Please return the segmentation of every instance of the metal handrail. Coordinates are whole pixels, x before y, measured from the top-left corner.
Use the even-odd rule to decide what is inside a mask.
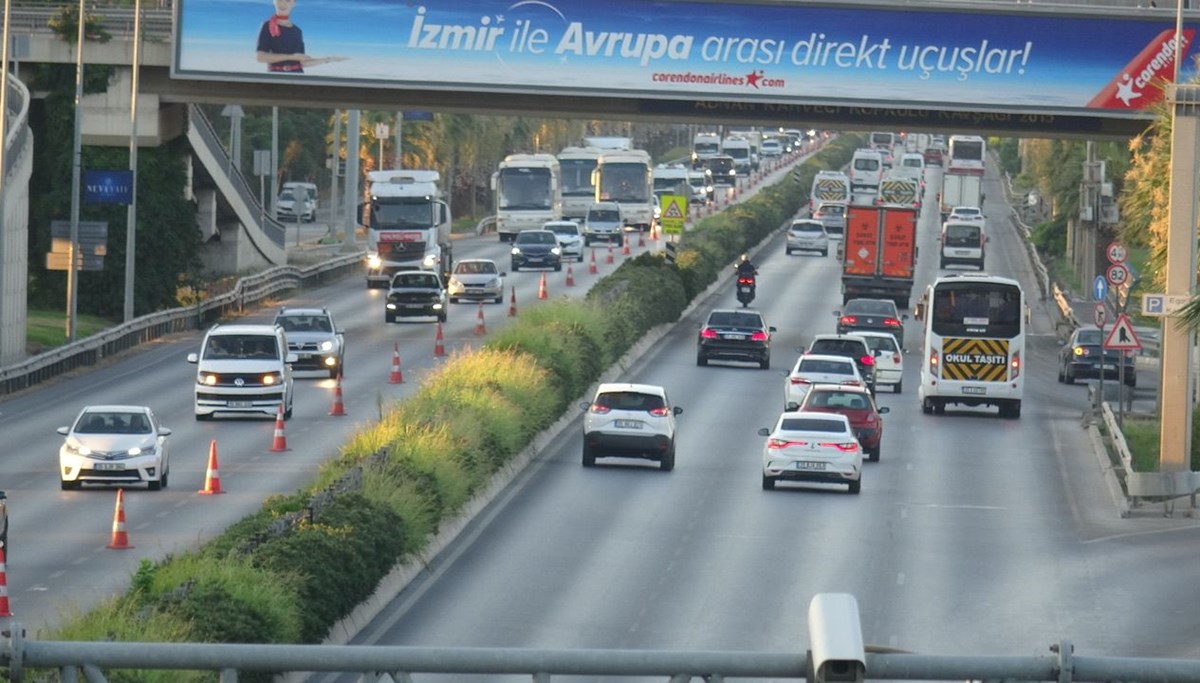
[[[225,163],[226,173],[235,191],[245,206],[258,210],[262,219],[260,227],[265,235],[278,247],[284,247],[286,240],[286,226],[264,211],[265,207],[251,190],[245,178],[238,167],[232,163]],[[190,104],[188,108],[188,116],[211,153],[217,158],[231,162],[229,155],[222,144],[210,120],[198,105]]]

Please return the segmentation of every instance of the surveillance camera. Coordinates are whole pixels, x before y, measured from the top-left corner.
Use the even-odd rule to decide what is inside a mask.
[[[866,672],[865,653],[857,603],[853,595],[845,593],[821,593],[813,597],[808,614],[810,644],[807,679],[811,683],[863,683]]]

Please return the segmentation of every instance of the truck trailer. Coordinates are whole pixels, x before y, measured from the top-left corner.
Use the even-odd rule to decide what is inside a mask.
[[[844,242],[842,284],[843,303],[855,298],[873,298],[892,299],[899,308],[907,308],[913,287],[917,254],[916,238],[917,210],[910,206],[865,206],[852,204],[848,207]]]

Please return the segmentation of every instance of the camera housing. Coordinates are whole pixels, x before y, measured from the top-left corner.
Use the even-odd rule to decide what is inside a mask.
[[[807,680],[811,683],[863,683],[866,673],[865,652],[857,602],[851,593],[822,593],[814,596],[810,604],[808,623],[809,627],[810,649],[808,653]]]

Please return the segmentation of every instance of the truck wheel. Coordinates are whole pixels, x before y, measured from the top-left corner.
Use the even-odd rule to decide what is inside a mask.
[[[395,323],[395,317],[393,313],[389,312],[385,312],[385,323]]]

